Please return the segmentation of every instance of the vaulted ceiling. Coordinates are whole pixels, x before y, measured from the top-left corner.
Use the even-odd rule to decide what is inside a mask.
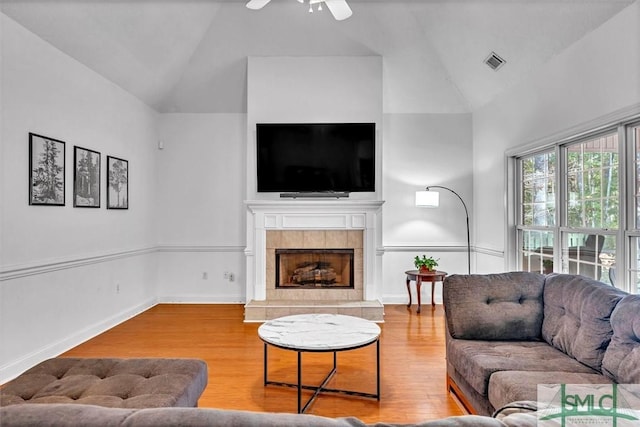
[[[328,11],[308,13],[308,5],[302,5],[295,0],[274,0],[259,11],[247,10],[243,0],[0,0],[2,12],[54,46],[118,85],[160,112],[209,113],[246,113],[247,56],[354,56],[377,55],[383,57],[383,101],[385,113],[436,113],[469,112],[489,102],[507,88],[524,78],[636,0],[348,0],[354,15],[345,21],[335,21]],[[495,72],[482,62],[493,50],[508,62]],[[310,85],[324,83],[309,80]]]

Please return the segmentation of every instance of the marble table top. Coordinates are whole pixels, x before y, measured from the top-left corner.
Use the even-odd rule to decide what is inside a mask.
[[[283,317],[268,321],[259,327],[258,332],[259,337],[267,343],[284,348],[306,351],[335,351],[351,349],[366,345],[376,341],[380,335],[381,329],[376,323],[358,317],[334,314],[302,314]]]

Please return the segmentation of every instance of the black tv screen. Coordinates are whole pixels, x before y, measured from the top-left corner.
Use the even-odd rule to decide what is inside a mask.
[[[375,123],[342,123],[322,124],[257,124],[257,192],[375,192]]]

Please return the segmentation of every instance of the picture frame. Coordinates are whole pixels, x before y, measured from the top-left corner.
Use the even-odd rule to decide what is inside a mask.
[[[107,209],[129,209],[129,185],[128,180],[129,170],[128,161],[123,159],[111,156],[107,156]]]
[[[73,206],[81,208],[100,208],[101,198],[101,153],[82,147],[74,146],[74,183]]]
[[[33,133],[29,133],[29,205],[40,206],[65,206],[65,142],[60,140]]]

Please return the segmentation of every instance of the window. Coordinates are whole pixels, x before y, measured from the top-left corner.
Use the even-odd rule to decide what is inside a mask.
[[[631,159],[629,169],[633,172],[628,175],[633,176],[628,186],[633,193],[633,203],[629,211],[629,216],[632,226],[628,233],[628,238],[629,244],[628,248],[629,272],[629,281],[631,285],[631,291],[635,293],[640,293],[640,125],[636,124],[629,132],[630,138],[631,153],[629,156]]]
[[[549,143],[541,149],[512,157],[516,180],[513,216],[517,253],[515,260],[518,269],[543,273],[558,272],[584,275],[634,293],[640,293],[640,123],[634,122],[611,127],[586,136]]]
[[[551,152],[547,152],[532,156],[522,160],[522,192],[523,196],[522,209],[523,216],[522,221],[524,225],[547,226],[553,226],[555,222],[555,172],[556,166],[555,153]]]
[[[549,272],[553,271],[554,253],[554,232],[549,229],[555,225],[556,205],[556,155],[554,151],[546,151],[521,159],[519,164],[520,178],[520,201],[519,230],[520,254],[523,269],[527,271]]]
[[[588,228],[618,228],[619,213],[618,198],[618,145],[617,134],[612,134],[572,145],[566,147],[567,166],[566,170],[567,194],[567,222],[569,227]]]
[[[619,157],[618,136],[615,131],[598,137],[563,146],[562,151],[566,159],[565,178],[566,186],[564,210],[566,214],[565,226],[561,227],[562,243],[562,271],[587,276],[610,284],[613,274],[609,271],[616,266],[616,238],[619,225],[620,212],[619,201]]]

